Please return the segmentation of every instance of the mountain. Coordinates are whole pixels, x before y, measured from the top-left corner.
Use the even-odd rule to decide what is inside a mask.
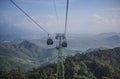
[[[11,35],[10,38],[6,36],[5,36],[6,38],[4,41],[0,42],[0,54],[1,62],[0,67],[1,65],[0,70],[6,70],[10,68],[12,69],[15,68],[22,70],[29,70],[35,67],[35,68],[41,66],[45,66],[49,64],[57,61],[57,51],[55,47],[56,47],[56,41],[55,41],[53,46],[48,46],[44,43],[46,43],[46,38],[37,39],[35,35],[35,39],[30,40],[31,36],[27,41],[22,38],[23,39],[17,38],[12,39]],[[69,36],[67,40],[68,44],[68,48],[63,48],[63,53],[65,57],[69,56],[73,55],[72,56],[79,52],[80,53],[82,52],[80,51],[90,52],[98,50],[102,50],[116,47],[120,47],[120,37],[118,33],[113,33],[108,34],[96,35],[81,36],[77,34],[78,35],[74,35],[71,37]],[[9,41],[10,42],[4,42],[7,41]],[[9,40],[13,40],[12,41],[11,41]],[[3,35],[2,37],[4,37]],[[26,38],[27,40],[27,37]]]
[[[46,49],[40,46],[38,46],[35,44],[25,40],[23,41],[22,42],[18,44],[4,43],[0,43],[0,70],[10,70],[16,68],[14,69],[25,70],[31,70],[32,68],[36,68],[40,66],[44,66],[46,65],[57,61],[57,52],[56,48],[50,48]],[[63,53],[65,57],[69,55],[73,55],[77,53],[77,51],[67,50],[69,49],[63,49]]]
[[[85,51],[91,48],[95,49],[93,48],[97,49],[95,48],[110,48],[119,47],[120,45],[120,37],[119,33],[103,33],[101,34],[96,35],[92,35],[86,36],[88,35],[84,36],[80,36],[80,35],[69,37],[67,38],[68,42],[68,48],[71,49],[80,50],[81,51]]]
[[[85,51],[92,48],[92,49],[97,48],[110,48],[119,47],[120,45],[120,41],[119,43],[120,38],[120,34],[119,33],[111,32],[109,33],[103,33],[95,35],[85,34],[72,34],[68,35],[70,34],[67,35],[68,49],[81,51]],[[14,44],[18,43],[17,44],[23,41],[23,40],[27,40],[39,46],[42,46],[44,48],[52,47],[52,48],[56,47],[57,43],[56,39],[53,38],[55,37],[52,37],[54,41],[54,42],[53,46],[48,46],[46,45],[46,41],[48,37],[43,36],[45,35],[35,34],[28,34],[24,35],[0,35],[0,42],[3,43],[10,43]]]
[[[39,59],[37,58],[44,50],[44,49],[33,44],[27,41],[23,41],[22,43],[18,44],[14,45],[16,44],[0,44],[0,60],[1,58],[0,63],[1,63],[0,66],[0,70],[7,70],[17,68],[15,69],[24,70],[28,70],[33,68],[34,67],[38,67],[40,64]]]
[[[117,45],[115,46],[120,45],[120,37],[118,35],[114,35],[109,37],[104,38],[104,41],[107,41],[105,42],[109,44],[113,46]]]
[[[109,49],[100,49],[84,53],[78,53],[73,56],[69,56],[65,59],[64,66],[64,70],[65,76],[64,74],[65,79],[120,79],[120,47],[115,47],[117,48]],[[57,73],[57,63],[52,63],[46,66],[42,66],[38,68],[34,68],[34,69],[30,71],[24,72],[17,70],[6,71],[0,72],[0,78],[3,79],[10,79],[8,78],[16,79],[20,78],[21,79],[56,79],[58,78]]]
[[[103,49],[99,50],[99,49],[94,51],[83,53],[82,54],[78,53],[76,55],[67,57],[65,61],[65,79],[120,79],[120,72],[119,74],[120,70],[120,47],[115,47],[117,48],[109,49]],[[36,76],[42,77],[48,79],[48,78],[51,79],[55,79],[55,74],[56,76],[57,72],[56,68],[57,64],[51,64],[45,67],[41,67],[37,69],[33,70],[32,74],[33,73],[36,73],[38,72],[38,75],[36,74]],[[40,72],[37,71],[42,71]],[[48,71],[49,69],[49,73]]]
[[[66,79],[80,79],[78,78],[87,79],[120,79],[120,72],[119,74],[120,70],[120,47],[115,47],[117,48],[109,49],[101,49],[100,51],[100,49],[89,52],[84,53],[80,54],[81,53],[76,54],[75,56],[66,58],[66,63],[65,65],[66,69],[65,74],[66,72]],[[72,76],[70,73],[70,72],[73,74]]]

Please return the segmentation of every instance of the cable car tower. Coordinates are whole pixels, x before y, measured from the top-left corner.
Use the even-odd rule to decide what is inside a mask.
[[[56,35],[55,39],[58,40],[58,47],[55,48],[58,50],[58,54],[57,67],[57,75],[58,79],[65,79],[64,74],[65,70],[64,69],[64,58],[62,50],[63,47],[67,47],[66,33],[67,25],[68,9],[69,0],[67,0],[66,11],[65,24],[65,32],[64,33],[60,33],[56,34]],[[49,37],[49,34],[48,36],[47,45],[52,45],[53,44],[53,40]]]
[[[67,47],[67,43],[63,41],[62,43],[62,40],[66,39],[64,35],[65,34],[58,33],[60,34],[56,34],[56,38],[59,42],[58,51],[58,56],[57,69],[58,79],[64,79],[64,58],[62,50],[62,47]]]
[[[58,54],[57,67],[57,75],[58,79],[64,79],[64,58],[62,50],[63,47],[67,47],[67,43],[66,39],[65,34],[59,33],[57,34],[56,35],[55,39],[58,40],[58,46],[55,48],[58,50]],[[49,37],[48,36],[47,45],[52,45],[53,43],[52,39]],[[52,40],[52,44],[51,42]]]

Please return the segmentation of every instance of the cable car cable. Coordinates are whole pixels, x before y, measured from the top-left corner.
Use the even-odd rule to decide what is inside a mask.
[[[22,12],[34,23],[39,27],[45,32],[49,35],[49,33],[39,24],[30,16],[21,8],[12,0],[9,1],[12,3]]]
[[[68,12],[69,0],[67,0],[66,10],[65,23],[65,31],[64,33],[66,36],[67,26],[68,14]]]

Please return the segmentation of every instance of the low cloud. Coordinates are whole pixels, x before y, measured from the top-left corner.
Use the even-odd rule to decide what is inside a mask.
[[[110,11],[120,11],[120,8],[109,8],[111,9],[107,9]]]

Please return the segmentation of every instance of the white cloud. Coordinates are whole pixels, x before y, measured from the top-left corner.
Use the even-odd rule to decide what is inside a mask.
[[[111,9],[107,9],[110,11],[120,11],[120,8],[109,8]]]
[[[113,13],[111,14],[110,12],[106,13],[105,14],[103,13],[101,14],[99,13],[99,14],[97,13],[97,14],[95,13],[95,14],[93,14],[93,19],[95,20],[93,21],[94,26],[96,26],[98,28],[98,31],[105,31],[105,32],[120,32],[119,28],[120,29],[120,17],[119,18],[117,17],[116,16],[120,16],[115,14],[115,13],[114,14]],[[114,16],[115,15],[115,16]]]
[[[120,26],[120,18],[117,18],[113,16],[110,15],[112,14],[108,14],[106,17],[106,15],[102,15],[94,14],[93,17],[95,17],[96,22],[103,24],[106,26],[110,26],[108,27],[112,26],[116,27],[114,26]],[[108,15],[109,15],[109,16],[108,17]]]
[[[94,16],[95,18],[98,23],[105,22],[106,21],[105,18],[97,14],[93,14],[93,18]]]

